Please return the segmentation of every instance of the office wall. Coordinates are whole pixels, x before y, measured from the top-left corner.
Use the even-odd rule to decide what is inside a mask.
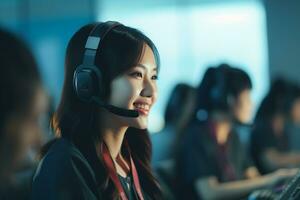
[[[272,79],[279,76],[282,76],[288,79],[296,81],[300,83],[300,36],[300,1],[296,0],[289,0],[285,1],[279,0],[265,0],[264,3],[266,11],[267,27],[268,44],[269,58],[269,74]]]
[[[50,94],[53,98],[56,105],[59,99],[63,82],[64,70],[64,58],[66,46],[68,41],[75,31],[82,25],[95,20],[95,0],[30,0],[0,0],[0,26],[4,27],[15,33],[22,38],[25,39],[33,51],[37,59],[46,86]]]

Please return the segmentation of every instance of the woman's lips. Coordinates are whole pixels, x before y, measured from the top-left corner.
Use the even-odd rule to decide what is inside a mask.
[[[149,112],[149,110],[147,110],[139,108],[135,108],[135,110],[139,112],[139,114],[143,115],[148,116]]]
[[[139,112],[139,114],[147,116],[149,114],[150,106],[148,103],[142,102],[136,102],[132,105],[134,105],[134,109]]]

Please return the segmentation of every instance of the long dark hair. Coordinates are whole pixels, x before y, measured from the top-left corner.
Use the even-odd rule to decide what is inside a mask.
[[[99,186],[105,199],[118,199],[118,193],[113,183],[109,178],[108,173],[101,157],[96,149],[97,145],[102,143],[103,139],[101,133],[101,121],[97,106],[93,104],[88,104],[79,100],[74,92],[72,83],[74,70],[82,63],[84,48],[88,35],[95,26],[95,24],[90,24],[82,27],[79,31],[74,34],[69,43],[67,49],[65,63],[65,78],[61,100],[52,120],[52,126],[57,136],[70,139],[74,143],[87,159],[95,172]],[[111,30],[105,37],[101,43],[96,56],[95,64],[100,69],[104,79],[103,84],[104,93],[103,100],[107,101],[110,94],[110,86],[113,79],[122,74],[137,64],[143,54],[145,45],[148,45],[153,51],[158,69],[160,64],[158,51],[152,41],[146,36],[138,30],[123,25],[119,25]],[[132,128],[127,129],[124,139],[128,144],[134,161],[139,174],[141,185],[145,193],[153,199],[159,199],[162,195],[158,184],[152,173],[150,164],[152,149],[148,131]],[[125,148],[123,144],[122,151]]]
[[[33,98],[37,88],[41,85],[41,79],[36,62],[30,50],[26,44],[11,33],[0,29],[0,37],[1,41],[0,48],[1,72],[2,76],[0,80],[0,93],[1,97],[0,102],[1,115],[0,116],[0,142],[1,140],[1,136],[7,119],[9,119],[13,114],[24,115],[26,116],[28,113],[28,109],[31,109],[32,103]]]

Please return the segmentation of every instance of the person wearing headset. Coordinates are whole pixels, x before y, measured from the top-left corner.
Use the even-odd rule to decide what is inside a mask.
[[[297,106],[300,95],[298,85],[283,79],[275,79],[272,83],[269,91],[263,99],[258,108],[254,121],[255,126],[252,130],[250,148],[253,159],[259,170],[263,174],[269,173],[277,169],[285,167],[285,168],[300,167],[300,155],[298,150],[292,148],[299,144],[298,131],[294,136],[291,128],[293,115],[296,117],[298,110],[294,110]]]
[[[177,165],[177,169],[180,185],[179,199],[207,199],[211,200],[216,199],[240,199],[246,197],[254,190],[266,187],[271,187],[281,181],[294,175],[298,171],[294,170],[280,170],[268,175],[264,176],[249,177],[247,171],[251,167],[247,161],[247,156],[243,150],[237,134],[232,131],[233,110],[234,97],[230,88],[229,81],[234,77],[232,73],[232,68],[224,64],[214,68],[208,68],[197,90],[197,98],[194,116],[187,125],[185,133],[182,136],[178,146]]]
[[[85,25],[72,36],[67,48],[65,63],[65,77],[62,95],[60,103],[52,121],[52,125],[57,135],[57,139],[49,143],[43,151],[45,154],[34,177],[32,189],[32,199],[65,199],[87,199],[91,200],[102,199],[120,199],[124,200],[161,199],[160,187],[153,174],[150,166],[151,150],[151,145],[147,129],[148,125],[148,115],[157,98],[157,80],[160,63],[158,51],[152,41],[138,30],[118,23],[119,22],[108,22]]]

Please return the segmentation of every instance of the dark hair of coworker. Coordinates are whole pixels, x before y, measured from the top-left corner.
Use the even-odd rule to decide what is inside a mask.
[[[194,89],[193,87],[187,84],[183,83],[178,83],[173,89],[169,98],[169,100],[167,104],[164,116],[165,122],[167,124],[171,123],[172,124],[176,125],[177,124],[180,122],[180,117],[183,113],[185,109],[186,105],[187,102],[188,104],[188,98],[191,98],[192,92]]]
[[[197,89],[197,106],[196,111],[202,110],[208,112],[207,115],[215,111],[227,113],[230,113],[231,108],[230,99],[233,98],[237,98],[242,91],[246,89],[252,89],[252,83],[250,78],[248,74],[244,71],[238,68],[233,67],[227,64],[221,64],[216,67],[209,67],[206,71],[204,75],[202,80]],[[199,112],[198,115],[199,118]]]
[[[279,78],[272,82],[271,87],[268,93],[262,101],[259,107],[255,117],[255,123],[261,125],[266,125],[270,123],[272,119],[276,114],[280,114],[286,117],[287,117],[290,108],[292,103],[295,97],[296,96],[292,95],[293,89],[293,85],[289,82],[283,79]]]
[[[52,121],[53,128],[58,136],[69,138],[75,144],[88,160],[96,175],[99,186],[105,199],[118,199],[119,197],[116,189],[113,183],[109,178],[109,176],[101,156],[102,152],[97,151],[96,147],[103,142],[101,131],[101,116],[99,116],[99,108],[94,104],[88,104],[79,100],[74,92],[72,83],[74,70],[82,63],[84,52],[84,48],[88,35],[96,24],[90,24],[83,27],[72,36],[67,48],[65,63],[65,77],[62,95],[60,103]],[[97,53],[95,62],[96,66],[100,68],[102,74],[104,93],[103,100],[107,101],[110,95],[110,86],[113,79],[122,74],[138,63],[144,52],[145,45],[148,45],[153,51],[158,69],[160,64],[158,51],[151,40],[138,30],[122,25],[112,29],[101,42]],[[150,162],[152,151],[148,131],[129,127],[126,133],[124,139],[128,144],[140,178],[141,186],[145,193],[153,199],[157,199],[161,198],[161,192],[158,184],[152,173]],[[122,152],[126,147],[122,146]]]
[[[240,93],[244,90],[248,89],[252,89],[252,83],[250,78],[248,74],[243,70],[238,68],[232,67],[231,66],[230,71],[231,71],[229,77],[230,75],[229,82],[229,88],[231,95],[233,95],[234,98],[237,98]]]
[[[227,103],[228,97],[232,93],[229,89],[229,74],[231,69],[230,65],[222,64],[216,67],[209,67],[206,71],[201,82],[200,83],[197,89],[197,103],[195,111],[197,112],[200,110],[206,111],[208,115],[209,115],[215,112],[228,112],[229,108],[228,101]],[[197,113],[196,114],[197,117]]]
[[[167,104],[164,117],[165,121],[165,123],[168,127],[168,125],[174,126],[175,130],[174,135],[175,133],[175,141],[173,142],[174,148],[173,148],[175,155],[176,153],[176,146],[178,142],[177,140],[180,140],[182,134],[183,134],[185,126],[189,121],[192,116],[192,111],[194,110],[195,98],[195,88],[185,83],[178,83],[173,89],[169,98],[169,100]]]
[[[33,56],[31,52],[25,43],[12,34],[1,29],[0,30],[0,57],[1,65],[0,92],[1,97],[0,100],[0,108],[1,112],[0,117],[0,141],[3,134],[3,130],[6,123],[9,118],[14,115],[22,115],[26,116],[28,109],[30,109],[32,105],[32,101],[37,87],[40,85],[41,81],[37,65]]]

